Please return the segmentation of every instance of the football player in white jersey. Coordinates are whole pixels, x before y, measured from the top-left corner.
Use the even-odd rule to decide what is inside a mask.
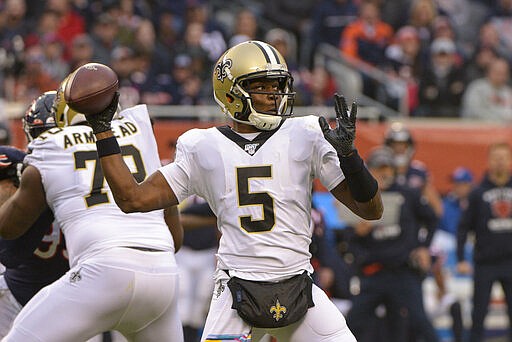
[[[98,161],[94,136],[83,115],[70,110],[63,99],[64,80],[57,94],[54,107],[58,127],[50,129],[29,144],[29,153],[24,160],[26,167],[22,174],[19,190],[0,207],[0,235],[4,238],[16,238],[29,228],[41,213],[49,207],[53,212],[66,240],[71,269],[62,277],[36,294],[19,313],[9,333],[2,341],[84,341],[104,331],[118,330],[130,341],[183,341],[183,336],[177,308],[178,273],[174,253],[181,241],[174,242],[172,233],[181,236],[178,212],[176,207],[146,213],[126,214],[115,204]],[[130,171],[140,182],[161,167],[155,139],[142,133],[152,129],[146,106],[140,105],[122,111],[119,118],[112,122],[112,128],[119,140],[123,157],[130,166]]]
[[[194,193],[206,199],[218,219],[218,227],[222,233],[219,244],[215,287],[202,341],[233,340],[240,341],[252,335],[252,341],[258,341],[267,333],[282,341],[356,341],[342,315],[321,289],[312,284],[309,274],[313,271],[310,260],[309,246],[312,234],[310,222],[312,180],[317,177],[334,196],[362,218],[371,220],[380,218],[384,209],[376,181],[369,173],[354,147],[357,105],[353,104],[350,113],[343,97],[335,96],[337,124],[333,130],[324,118],[313,116],[290,118],[287,110],[293,103],[292,78],[282,57],[275,48],[261,41],[246,41],[227,50],[216,64],[213,74],[214,97],[224,111],[232,120],[232,126],[189,130],[178,139],[175,161],[161,168],[141,183],[133,177],[124,161],[110,122],[116,102],[104,111],[87,117],[97,139],[97,150],[103,171],[118,205],[124,212],[143,212],[174,205]]]

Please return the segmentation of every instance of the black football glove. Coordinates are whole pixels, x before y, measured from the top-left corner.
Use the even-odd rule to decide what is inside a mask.
[[[87,121],[92,128],[94,134],[95,134],[107,131],[111,129],[111,123],[112,119],[116,112],[118,108],[119,96],[119,92],[116,92],[111,103],[110,102],[109,106],[99,113],[86,116]]]
[[[335,149],[339,156],[346,157],[354,150],[354,142],[356,131],[356,125],[357,107],[356,103],[352,103],[351,109],[349,114],[347,105],[344,96],[336,94],[334,96],[336,119],[336,128],[332,130],[327,120],[323,117],[319,117],[319,123],[325,138]]]

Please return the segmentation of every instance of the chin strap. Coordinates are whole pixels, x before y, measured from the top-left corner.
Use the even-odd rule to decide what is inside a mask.
[[[272,130],[278,127],[284,117],[278,116],[269,115],[252,113],[249,116],[249,122],[253,124],[257,129],[264,130]]]

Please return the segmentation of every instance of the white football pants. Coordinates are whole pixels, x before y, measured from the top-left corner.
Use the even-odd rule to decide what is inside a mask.
[[[183,341],[182,328],[177,309],[178,275],[174,254],[167,252],[149,252],[126,248],[114,248],[102,252],[73,268],[57,281],[41,290],[21,311],[15,320],[12,329],[2,341],[10,342],[29,341],[54,342],[85,341],[104,331],[115,330],[120,332],[130,341]]]

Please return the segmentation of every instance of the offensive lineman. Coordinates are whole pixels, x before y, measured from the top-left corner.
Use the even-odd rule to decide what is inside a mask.
[[[29,230],[17,239],[11,240],[0,239],[0,262],[6,266],[5,272],[0,277],[0,338],[4,337],[8,332],[15,318],[27,302],[42,288],[52,283],[66,273],[70,269],[64,237],[58,225],[54,220],[53,214],[49,208],[43,213]],[[23,127],[28,143],[34,140],[42,133],[51,128],[56,127],[55,119],[52,109],[56,95],[56,91],[48,91],[36,98],[28,108],[22,120]],[[0,179],[0,192],[1,204],[11,196],[19,185],[19,178],[26,153],[13,147],[0,146]],[[89,342],[101,340],[106,341],[112,341],[111,332],[105,332],[100,336],[93,337]],[[117,335],[114,340],[120,340]]]
[[[173,223],[170,229],[181,237],[177,207],[167,208],[164,221],[164,210],[130,215],[122,213],[114,203],[99,166],[91,128],[85,125],[85,117],[69,109],[63,99],[63,91],[67,78],[59,89],[55,102],[56,119],[58,126],[42,134],[29,145],[31,152],[24,160],[28,165],[22,174],[19,190],[0,208],[0,235],[4,238],[15,238],[24,233],[44,210],[51,208],[65,236],[71,269],[67,274],[35,295],[22,310],[15,320],[12,329],[3,341],[83,341],[107,330],[119,330],[129,341],[183,341],[182,329],[177,310],[177,292],[178,276],[174,253],[180,242],[175,242],[165,222]],[[124,157],[130,165],[131,171],[140,182],[161,166],[155,140],[140,133],[152,129],[146,106],[141,105],[124,110],[121,118],[113,121],[113,130],[120,140]]]
[[[57,225],[52,225],[53,219],[53,213],[48,209],[43,213],[29,230],[19,238],[14,240],[8,240],[0,239],[0,262],[7,267],[4,274],[0,276],[0,338],[4,337],[9,330],[13,321],[24,305],[42,288],[58,279],[70,269],[62,233]],[[43,94],[34,100],[27,110],[23,119],[23,128],[29,143],[44,131],[56,126],[51,110],[57,91],[51,91]],[[0,146],[0,204],[13,194],[19,184],[19,175],[25,155],[26,153],[13,147]]]
[[[283,341],[356,341],[342,315],[321,289],[312,284],[309,275],[312,271],[309,249],[311,238],[310,218],[312,181],[316,177],[345,205],[365,219],[378,219],[383,214],[382,202],[375,179],[370,175],[353,145],[357,108],[354,103],[349,114],[344,98],[335,96],[337,127],[332,130],[324,118],[312,116],[284,119],[292,115],[286,111],[293,103],[292,78],[282,57],[277,50],[264,42],[248,41],[232,47],[223,54],[215,66],[213,76],[214,97],[226,114],[233,119],[233,125],[206,129],[191,129],[178,139],[176,161],[161,168],[142,183],[137,183],[124,162],[109,122],[117,101],[101,113],[87,117],[97,138],[97,150],[104,173],[117,203],[124,212],[149,211],[176,204],[194,193],[206,199],[218,219],[218,226],[222,233],[219,246],[215,290],[201,341],[224,340],[242,340],[252,334],[252,341],[258,341],[266,332]]]

